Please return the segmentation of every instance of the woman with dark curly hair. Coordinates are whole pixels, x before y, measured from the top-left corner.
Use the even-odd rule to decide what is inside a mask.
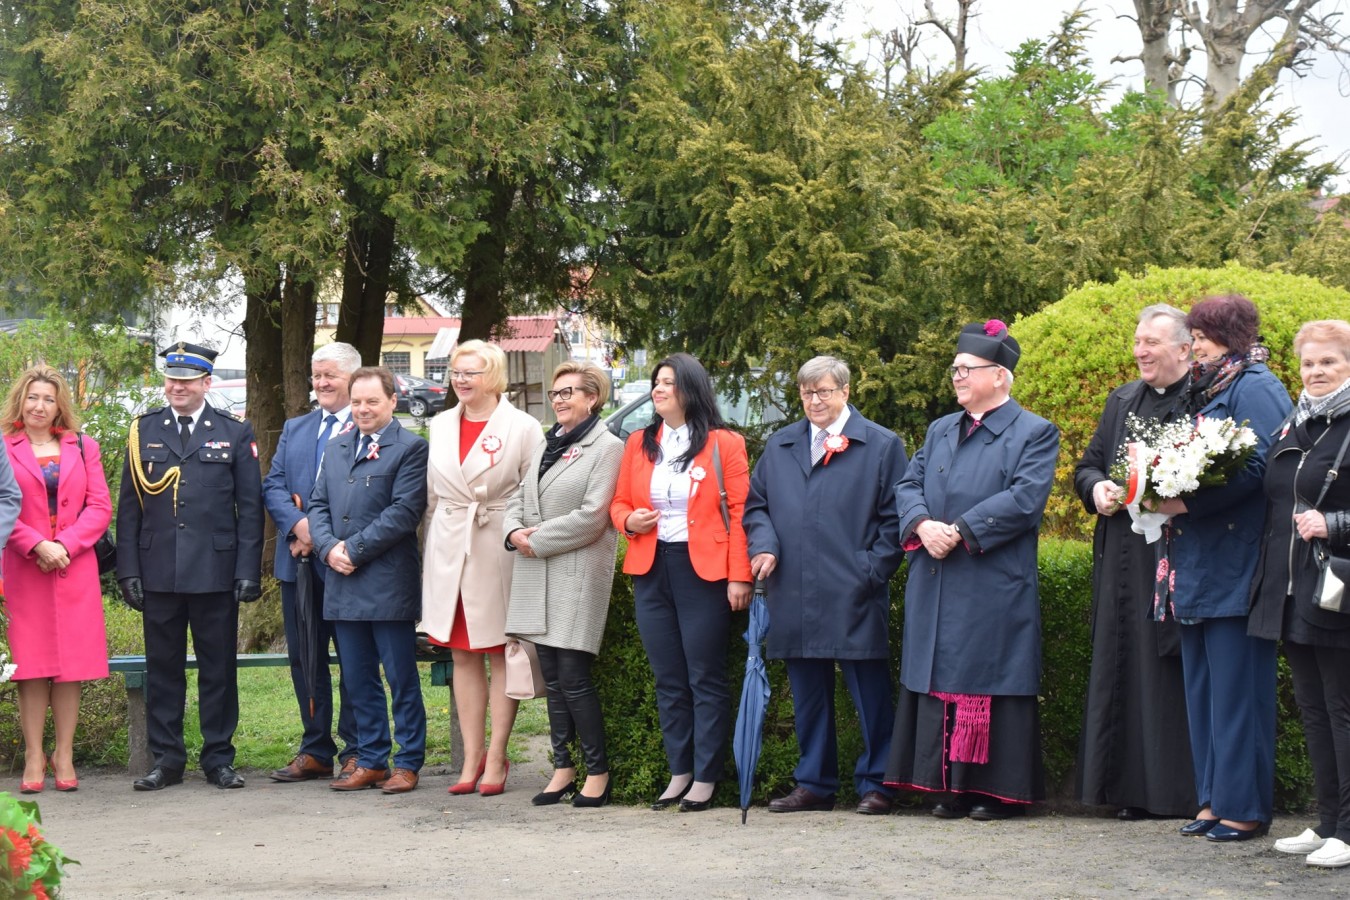
[[[1192,383],[1187,394],[1187,411],[1196,418],[1229,418],[1254,430],[1258,443],[1246,466],[1223,485],[1202,488],[1188,496],[1164,501],[1153,510],[1173,516],[1164,529],[1155,617],[1174,616],[1179,625],[1184,683],[1199,812],[1195,820],[1181,828],[1182,834],[1222,842],[1246,840],[1267,832],[1272,817],[1275,743],[1275,641],[1247,635],[1249,599],[1266,512],[1262,484],[1268,450],[1291,404],[1285,388],[1264,364],[1269,352],[1258,343],[1259,316],[1254,303],[1239,294],[1203,298],[1193,305],[1185,321],[1193,337]]]
[[[694,357],[679,352],[658,363],[652,376],[653,423],[629,436],[610,513],[614,526],[629,536],[623,571],[633,576],[637,624],[655,676],[658,709],[671,779],[652,807],[659,810],[678,803],[684,812],[707,810],[721,771],[732,720],[726,663],[732,611],[747,608],[751,593],[751,573],[741,512],[750,486],[748,460],[743,437],[725,428],[708,374]],[[725,484],[728,519],[722,519],[718,480]]]

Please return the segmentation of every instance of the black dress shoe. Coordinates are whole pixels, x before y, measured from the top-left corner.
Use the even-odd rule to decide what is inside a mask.
[[[612,777],[606,784],[604,791],[597,797],[586,796],[578,791],[573,795],[571,803],[574,808],[598,808],[607,805],[610,801],[613,782]]]
[[[1269,823],[1261,823],[1250,829],[1238,829],[1219,823],[1208,830],[1205,835],[1207,840],[1215,842],[1231,842],[1244,841],[1264,836],[1269,832]]]
[[[893,803],[892,799],[881,791],[873,790],[864,793],[855,811],[856,813],[866,815],[888,815],[892,812]]]
[[[1138,807],[1130,807],[1126,806],[1117,810],[1115,817],[1121,821],[1137,821],[1150,818],[1150,813],[1145,809]]]
[[[539,806],[555,805],[559,803],[568,796],[575,794],[577,789],[575,783],[571,783],[558,790],[552,791],[541,791],[534,796],[531,801],[532,805]]]
[[[1180,834],[1187,836],[1203,836],[1219,823],[1219,819],[1198,818],[1193,821],[1179,828]]]
[[[711,797],[706,800],[696,801],[685,799],[679,801],[679,812],[692,812],[705,811],[711,808],[712,804],[712,799]]]
[[[181,769],[172,769],[160,766],[156,766],[145,776],[134,781],[133,786],[136,791],[158,791],[168,786],[181,784],[183,780],[183,773]]]
[[[788,796],[769,801],[769,812],[831,811],[834,809],[835,801],[834,795],[822,797],[801,786],[796,786]]]
[[[947,819],[956,819],[968,817],[971,809],[971,802],[968,798],[958,795],[937,803],[932,810],[932,815],[938,818]]]
[[[1008,803],[992,798],[972,803],[969,814],[970,818],[981,821],[1000,821],[1025,815],[1025,805]]]
[[[228,789],[243,788],[245,784],[244,779],[228,764],[219,766],[206,773],[207,781],[221,789]]]
[[[658,799],[652,803],[650,808],[654,811],[660,811],[668,808],[681,802],[692,786],[692,780],[685,788],[675,795]]]

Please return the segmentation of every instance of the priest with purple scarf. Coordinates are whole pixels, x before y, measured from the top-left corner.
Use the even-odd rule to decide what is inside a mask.
[[[900,692],[886,783],[899,788],[945,794],[932,812],[942,818],[1004,819],[1024,813],[1027,805],[1044,797],[1037,697],[1040,685],[1041,643],[1037,569],[1038,530],[1053,480],[1059,445],[1058,428],[1011,399],[1013,375],[1021,349],[1000,320],[968,325],[959,336],[950,374],[961,411],[934,421],[896,490],[908,565]]]

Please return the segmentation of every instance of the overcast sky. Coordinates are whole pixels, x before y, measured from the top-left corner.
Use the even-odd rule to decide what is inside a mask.
[[[1322,54],[1306,78],[1283,73],[1272,109],[1294,108],[1300,120],[1291,138],[1311,138],[1310,144],[1320,148],[1317,160],[1339,160],[1341,167],[1350,171],[1350,78],[1343,63]],[[1064,13],[1075,6],[1070,0],[979,0],[970,29],[968,60],[996,75],[1007,71],[1010,52],[1026,39],[1042,39],[1053,33]],[[1113,80],[1115,93],[1142,86],[1142,67],[1138,62],[1111,63],[1113,56],[1137,54],[1141,44],[1135,22],[1119,16],[1134,14],[1133,0],[1102,0],[1084,4],[1098,21],[1087,43],[1098,77]],[[858,55],[869,50],[864,34],[871,28],[884,30],[904,25],[908,11],[922,12],[922,0],[843,0],[844,14],[839,33],[854,37]],[[932,28],[923,46],[936,67],[951,62],[950,44]],[[1343,26],[1350,31],[1350,0],[1321,0],[1323,8],[1344,10]],[[1205,62],[1202,47],[1193,52],[1190,70],[1203,75]],[[955,4],[952,0],[934,0],[939,16],[954,16]],[[1182,91],[1185,101],[1199,101],[1199,86],[1187,85]],[[1338,190],[1345,192],[1350,174],[1337,179]]]

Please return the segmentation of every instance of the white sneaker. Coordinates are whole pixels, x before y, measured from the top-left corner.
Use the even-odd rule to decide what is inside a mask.
[[[1333,868],[1346,866],[1350,865],[1350,846],[1336,838],[1329,838],[1322,847],[1308,855],[1305,860],[1308,865]]]
[[[1292,854],[1307,854],[1322,848],[1328,840],[1319,837],[1313,829],[1309,828],[1296,837],[1283,838],[1275,841],[1274,849],[1280,852]]]

